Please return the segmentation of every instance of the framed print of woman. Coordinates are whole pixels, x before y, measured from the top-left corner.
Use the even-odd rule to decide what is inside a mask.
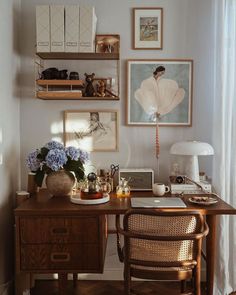
[[[128,62],[128,108],[127,112],[129,125],[155,125],[157,113],[159,118],[159,125],[174,126],[191,126],[192,85],[192,60],[160,60],[156,61],[142,60],[132,60]]]

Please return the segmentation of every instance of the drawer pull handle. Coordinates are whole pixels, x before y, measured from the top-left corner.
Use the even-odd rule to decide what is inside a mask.
[[[64,227],[60,228],[53,228],[51,229],[51,233],[54,235],[60,234],[64,235],[68,235],[69,231],[68,228]]]
[[[70,261],[70,253],[62,253],[58,252],[60,253],[51,253],[51,261],[54,262],[66,262]]]

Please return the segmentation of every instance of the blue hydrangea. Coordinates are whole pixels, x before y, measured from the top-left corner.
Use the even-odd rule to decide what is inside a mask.
[[[63,150],[64,148],[63,144],[59,143],[61,142],[53,141],[48,142],[46,145],[45,143],[45,147],[49,149],[50,150],[56,149]]]
[[[89,155],[86,151],[80,150],[80,152],[79,157],[81,161],[83,164],[89,160]]]
[[[37,151],[39,150],[34,150],[36,151],[31,152],[28,156],[26,160],[28,168],[33,172],[38,170],[40,167],[40,163],[41,163],[39,159],[37,157],[39,152]]]
[[[80,150],[79,150],[72,146],[68,147],[65,149],[66,155],[72,159],[73,160],[77,161],[79,158],[80,154]]]
[[[53,170],[53,171],[57,171],[62,168],[65,163],[66,165],[66,163],[68,159],[64,150],[60,149],[53,149],[49,151],[46,157],[46,162],[47,166]]]

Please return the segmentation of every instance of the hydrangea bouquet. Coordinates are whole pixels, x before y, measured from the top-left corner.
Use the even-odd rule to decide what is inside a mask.
[[[54,141],[50,141],[41,148],[34,151],[29,154],[27,158],[27,165],[31,171],[36,173],[35,178],[37,185],[41,187],[45,174],[49,174],[49,173],[63,169],[69,171],[73,171],[78,181],[84,178],[84,164],[88,159],[88,153],[86,152],[71,146],[65,148],[60,142]]]

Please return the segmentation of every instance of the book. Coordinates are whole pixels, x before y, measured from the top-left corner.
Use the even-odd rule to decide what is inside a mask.
[[[212,187],[210,183],[206,181],[202,181],[198,183],[199,185],[199,186],[195,184],[181,184],[171,183],[169,184],[170,186],[171,193],[180,193],[184,192],[186,194],[203,193],[205,192],[210,193],[212,192]]]

